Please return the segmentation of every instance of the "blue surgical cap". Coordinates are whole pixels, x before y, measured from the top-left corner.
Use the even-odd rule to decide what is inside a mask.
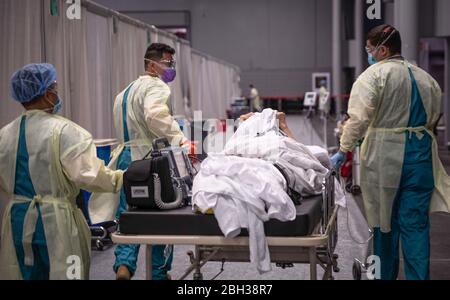
[[[10,86],[11,96],[17,101],[21,103],[27,103],[35,98],[44,94],[52,84],[56,82],[57,76],[56,71],[53,65],[45,63],[41,64],[29,64],[18,70],[14,73],[11,79]]]

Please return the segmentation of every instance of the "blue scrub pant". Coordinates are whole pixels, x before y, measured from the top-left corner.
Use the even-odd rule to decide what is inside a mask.
[[[158,245],[152,247],[152,276],[153,280],[163,280],[167,279],[167,272],[170,271],[173,259],[173,246]],[[120,265],[125,265],[133,276],[136,271],[140,245],[136,244],[120,244],[116,246],[115,252],[116,260],[113,268],[116,273]],[[130,148],[126,147],[119,158],[118,165],[118,169],[126,170],[131,163],[131,155]],[[119,218],[121,213],[127,210],[126,196],[123,187],[120,194],[120,202],[116,217]]]
[[[433,169],[431,161],[418,164],[404,164],[400,187],[394,203],[392,218],[392,231],[388,233],[382,233],[379,228],[375,228],[374,237],[374,254],[380,257],[381,263],[381,280],[397,280],[399,269],[399,241],[401,241],[404,263],[405,275],[407,280],[429,280],[430,252],[430,233],[429,210],[430,202],[434,188]]]

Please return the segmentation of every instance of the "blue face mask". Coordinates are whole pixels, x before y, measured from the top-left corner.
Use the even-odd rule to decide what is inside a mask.
[[[58,97],[58,98],[57,102],[53,108],[52,114],[56,114],[59,113],[62,107],[62,102],[61,98]]]
[[[47,102],[48,102],[53,105],[52,111],[49,113],[54,114],[56,114],[61,110],[62,106],[62,102],[63,102],[61,98],[55,93],[52,93],[57,96],[57,100],[56,104],[54,104],[47,100]],[[50,110],[49,108],[47,111]]]
[[[371,65],[373,65],[377,63],[377,61],[374,57],[372,53],[369,53],[368,56],[368,63]]]

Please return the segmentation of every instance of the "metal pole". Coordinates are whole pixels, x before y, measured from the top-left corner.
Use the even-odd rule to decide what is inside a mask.
[[[443,102],[444,100],[444,117],[446,130],[445,133],[445,139],[446,145],[450,150],[450,38],[446,38],[445,57],[445,92]]]
[[[355,45],[356,49],[355,54],[357,55],[355,67],[355,76],[358,77],[364,70],[365,65],[364,60],[365,33],[364,32],[364,17],[365,15],[364,10],[364,6],[365,0],[355,0],[355,37],[356,41]]]
[[[332,33],[332,72],[333,76],[332,80],[333,84],[332,94],[336,97],[336,112],[338,116],[341,113],[342,107],[340,96],[342,93],[342,24],[341,19],[342,5],[341,0],[333,0],[332,5],[332,22],[333,26]]]
[[[413,63],[418,63],[419,53],[419,4],[418,0],[396,0],[394,5],[395,15],[395,26],[400,32],[402,39],[403,46],[402,51],[403,56],[408,60]]]
[[[313,280],[317,280],[317,257],[316,248],[314,247],[310,247],[309,250],[310,269],[310,279]]]
[[[145,259],[146,267],[146,280],[152,280],[152,245],[146,245],[146,261]]]

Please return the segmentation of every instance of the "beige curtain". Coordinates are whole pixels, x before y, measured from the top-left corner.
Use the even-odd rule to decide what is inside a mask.
[[[179,51],[176,51],[179,53],[178,68],[179,76],[181,80],[182,106],[184,107],[180,107],[180,111],[182,109],[187,119],[192,119],[193,117],[192,97],[193,87],[193,71],[192,54],[190,45],[186,42],[181,42]]]
[[[192,50],[191,55],[192,81],[191,85],[192,89],[191,95],[192,111],[202,111],[203,118],[208,119],[224,119],[226,116],[226,111],[230,106],[233,100],[241,95],[241,91],[239,85],[240,78],[239,69],[230,65],[217,60],[196,50]]]
[[[23,110],[21,105],[12,99],[10,95],[10,79],[14,71],[27,64],[42,61],[42,2],[35,0],[1,0],[0,3],[0,128],[17,118]],[[6,204],[6,196],[0,192],[0,218],[2,217]],[[2,225],[0,221],[0,235]]]
[[[10,94],[10,79],[14,71],[27,64],[42,61],[42,2],[35,0],[2,0],[0,3],[0,101],[0,128],[15,119],[22,112],[22,106],[11,99]]]
[[[110,25],[111,47],[112,51],[111,64],[111,78],[112,101],[114,101],[115,96],[121,92],[131,82],[144,73],[144,58],[147,45],[147,32],[146,30],[123,22],[115,18],[109,18]]]
[[[178,75],[175,81],[170,84],[172,92],[171,107],[174,115],[192,118],[194,110],[202,110],[204,118],[225,118],[225,112],[233,97],[240,95],[238,69],[191,49],[189,43],[153,27],[145,28],[99,7],[91,2],[83,1],[80,20],[69,20],[66,15],[68,5],[65,0],[57,0],[58,13],[53,16],[50,11],[51,0],[0,0],[0,128],[18,117],[22,110],[22,106],[11,99],[9,91],[10,78],[13,72],[28,63],[47,62],[55,65],[58,75],[58,85],[59,93],[64,102],[62,112],[64,116],[79,124],[91,133],[95,139],[114,138],[112,115],[113,103],[117,94],[123,90],[129,83],[144,73],[144,54],[150,42],[159,42],[168,44],[176,50],[177,70]],[[0,215],[5,207],[0,194]]]

